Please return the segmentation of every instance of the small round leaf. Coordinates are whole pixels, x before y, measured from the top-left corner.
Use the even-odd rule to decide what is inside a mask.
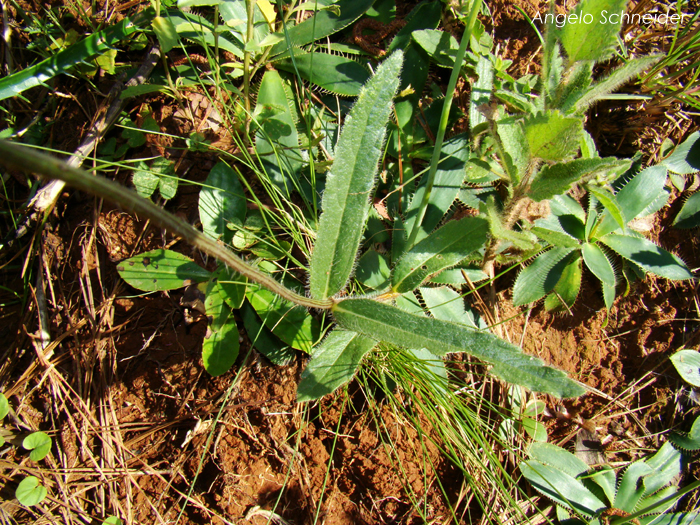
[[[670,357],[673,364],[681,377],[687,382],[696,387],[700,387],[700,352],[693,350],[682,350]]]
[[[20,482],[16,490],[15,495],[18,501],[23,505],[30,507],[38,504],[47,496],[47,489],[41,485],[39,479],[33,476],[29,476]]]
[[[34,461],[39,461],[47,456],[51,448],[52,442],[51,438],[43,432],[35,432],[25,437],[22,444],[23,448],[31,451],[30,458]]]

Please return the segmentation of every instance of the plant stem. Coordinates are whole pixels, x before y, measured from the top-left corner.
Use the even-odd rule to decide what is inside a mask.
[[[101,176],[93,176],[82,170],[71,167],[63,161],[30,148],[0,139],[0,163],[16,169],[33,172],[46,178],[62,180],[73,187],[117,204],[140,215],[189,243],[209,255],[218,259],[237,272],[285,299],[307,308],[329,309],[333,304],[333,299],[314,300],[298,294],[286,288],[270,276],[251,266],[234,254],[222,244],[206,236],[184,221],[160,208],[150,201],[140,196],[135,192]]]
[[[246,0],[247,20],[247,27],[245,48],[244,55],[244,100],[246,117],[245,118],[245,137],[249,137],[251,118],[250,86],[251,72],[251,54],[249,46],[254,37],[254,10],[255,4],[253,0]]]
[[[457,83],[476,18],[481,8],[482,0],[475,0],[467,22],[465,26],[460,46],[455,57],[455,63],[448,83],[439,126],[437,133],[429,170],[425,193],[407,243],[407,250],[413,247],[425,215],[432,191],[448,121],[450,111]]]

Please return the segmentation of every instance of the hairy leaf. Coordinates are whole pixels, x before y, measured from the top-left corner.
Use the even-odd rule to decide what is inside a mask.
[[[513,288],[513,304],[517,306],[531,303],[540,299],[553,289],[560,277],[562,268],[558,268],[559,263],[567,257],[575,248],[566,247],[556,247],[537,256],[533,262],[520,272]]]
[[[334,4],[338,9],[320,11],[298,25],[285,29],[289,40],[285,39],[272,47],[271,55],[274,56],[282,53],[291,47],[301,47],[331,35],[345,28],[354,22],[371,7],[375,0],[340,0]]]
[[[693,275],[683,261],[675,255],[661,248],[647,239],[624,235],[611,234],[601,237],[600,241],[622,256],[638,265],[646,271],[671,280],[681,280],[692,279]]]
[[[311,401],[331,393],[352,379],[363,357],[375,347],[377,341],[354,332],[335,329],[316,347],[308,364],[302,373],[297,393],[297,402]]]
[[[604,178],[611,173],[618,174],[625,171],[629,168],[631,161],[610,157],[605,158],[596,158],[576,159],[569,162],[556,164],[549,166],[544,166],[533,178],[528,196],[535,201],[547,200],[564,193],[570,189],[571,185],[577,182],[584,182],[599,176]]]
[[[321,216],[318,234],[311,259],[310,290],[312,297],[320,299],[331,297],[343,290],[351,274],[369,212],[371,192],[374,186],[393,97],[397,89],[403,56],[401,51],[397,51],[382,63],[374,77],[364,87],[341,132],[333,166],[327,180],[322,203],[323,212]]]
[[[590,193],[594,195],[612,217],[620,228],[620,229],[624,230],[626,222],[623,213],[615,196],[611,191],[606,188],[591,184],[586,187]]]
[[[570,254],[563,262],[564,266],[562,270],[560,279],[555,286],[552,292],[545,300],[545,308],[549,311],[559,311],[572,307],[580,291],[582,275],[582,258],[578,250]]]
[[[117,270],[122,278],[133,287],[147,292],[172,290],[184,287],[189,282],[204,282],[211,278],[212,273],[204,269],[182,254],[170,250],[156,249],[122,261],[117,266]]]
[[[672,433],[669,440],[677,447],[683,450],[696,451],[700,449],[700,417],[697,417],[694,422],[691,429],[687,434],[683,435],[676,433]],[[698,364],[700,364],[700,359],[699,362],[696,366],[696,373]]]
[[[575,154],[583,132],[583,123],[580,117],[566,117],[555,111],[550,112],[526,119],[524,123],[525,133],[531,156],[548,161],[560,161]]]
[[[700,225],[700,192],[696,192],[687,199],[682,208],[674,220],[673,225],[679,228],[694,228]]]
[[[353,97],[359,95],[361,88],[369,78],[369,71],[359,63],[348,58],[327,53],[316,52],[314,53],[294,53],[294,60],[287,58],[274,62],[275,66],[285,71],[293,73],[298,72],[302,78],[334,94]]]
[[[616,37],[620,30],[622,20],[619,14],[625,11],[627,0],[583,0],[577,4],[560,33],[560,38],[570,64],[581,60],[590,61],[601,61],[609,56],[617,42]],[[577,22],[573,21],[571,15],[577,15]]]
[[[421,241],[408,251],[397,264],[392,275],[392,289],[399,294],[415,289],[429,276],[459,263],[485,243],[488,230],[488,222],[484,219],[472,217],[449,222]]]
[[[591,516],[606,506],[600,500],[578,480],[564,472],[535,460],[528,460],[520,464],[520,471],[530,483],[541,493],[553,501],[586,516]]]
[[[453,323],[406,312],[398,308],[371,299],[347,299],[333,305],[332,311],[339,325],[349,330],[357,331],[371,338],[384,341],[408,348],[426,348],[436,355],[458,352],[465,352],[493,365],[491,373],[507,381],[524,386],[534,391],[547,392],[558,397],[574,397],[582,394],[584,390],[561,371],[546,366],[538,359],[523,353],[519,348],[487,332],[480,331]]]
[[[610,287],[614,287],[616,283],[616,279],[614,269],[608,258],[600,247],[592,243],[585,243],[582,247],[582,253],[585,264],[599,280]]]
[[[697,141],[700,139],[700,131],[697,131],[688,136],[686,140],[674,149],[673,153],[659,163],[666,167],[672,172],[683,175],[688,175],[700,171],[700,142]]]

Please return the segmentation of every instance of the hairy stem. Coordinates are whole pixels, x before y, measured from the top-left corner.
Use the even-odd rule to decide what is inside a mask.
[[[101,176],[93,176],[82,170],[71,167],[65,162],[27,147],[0,139],[0,163],[12,168],[35,173],[49,179],[58,179],[73,187],[117,204],[121,207],[136,213],[184,240],[200,250],[221,261],[234,270],[283,298],[305,307],[324,309],[329,309],[333,303],[332,299],[314,300],[298,294],[286,288],[270,276],[251,266],[234,254],[223,245],[201,233],[186,222],[160,208],[150,201],[140,196],[135,192]]]

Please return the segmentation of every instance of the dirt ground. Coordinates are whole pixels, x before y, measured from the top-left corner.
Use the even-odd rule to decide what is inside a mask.
[[[6,447],[0,453],[1,521],[11,523],[63,522],[97,523],[108,514],[118,514],[131,523],[241,523],[350,524],[470,522],[459,473],[432,441],[421,442],[414,428],[385,404],[375,406],[381,425],[367,408],[370,402],[351,385],[348,395],[331,396],[309,409],[295,403],[296,389],[305,361],[301,356],[289,366],[273,366],[242,338],[241,357],[231,373],[212,379],[202,370],[201,351],[207,321],[187,322],[179,291],[140,295],[118,278],[116,262],[136,253],[169,245],[212,269],[216,266],[184,244],[111,205],[67,190],[48,224],[33,238],[3,253],[0,275],[0,339],[6,342],[0,367],[3,389],[17,415],[13,423],[22,430],[42,429],[54,436],[58,452],[47,461],[54,475],[44,478],[51,491],[72,496],[51,498],[31,512],[11,502],[21,463],[25,473],[32,471],[25,458]],[[684,429],[698,413],[697,396],[682,383],[667,358],[681,347],[698,348],[700,309],[695,282],[676,283],[650,277],[634,283],[607,312],[593,276],[585,275],[581,295],[570,314],[550,315],[537,305],[530,311],[512,307],[509,291],[514,275],[499,278],[498,311],[506,338],[596,390],[577,400],[560,403],[548,398],[545,420],[552,443],[569,443],[581,428],[592,429],[602,442],[606,458],[613,463],[627,460],[659,445],[659,433],[671,428]],[[684,115],[681,106],[666,107],[661,114],[645,105],[596,107],[587,125],[601,149],[620,154],[641,148],[646,159],[653,159],[663,138],[679,141],[699,127],[697,117],[687,117],[682,126],[669,125],[663,114]],[[516,6],[544,12],[546,1],[487,1],[493,18],[482,18],[507,58],[514,60],[511,75],[537,72],[539,40]],[[700,242],[695,231],[673,229],[671,224],[685,197],[676,193],[651,226],[650,237],[682,257],[692,270],[700,267]],[[24,308],[10,300],[28,275],[44,274],[53,346],[37,352],[37,300],[30,301]],[[89,127],[94,104],[86,99],[82,108],[66,102],[61,127],[53,132],[53,146],[71,152]],[[177,116],[172,100],[156,96],[147,99],[162,130],[182,136],[191,131]],[[197,185],[183,185],[167,208],[194,223],[197,217]],[[217,159],[190,154],[181,161],[188,180],[201,183]],[[21,202],[28,190],[25,178],[13,175],[13,200]],[[23,267],[31,245],[41,250],[31,273]],[[175,144],[150,142],[140,154],[164,152]],[[443,493],[432,481],[437,475],[453,492]],[[698,500],[689,498],[683,504],[691,508]],[[119,173],[117,179],[126,184],[128,175]],[[397,449],[387,447],[386,432]]]

